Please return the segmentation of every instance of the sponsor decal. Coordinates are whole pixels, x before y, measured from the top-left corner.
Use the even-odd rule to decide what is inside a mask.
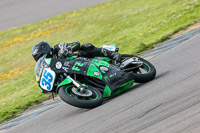
[[[101,63],[101,61],[99,60],[95,60],[99,63]]]
[[[95,70],[93,74],[98,77],[99,75],[100,77],[100,73],[96,71]]]
[[[65,66],[61,67],[67,72],[69,71],[69,68]]]
[[[62,63],[61,62],[57,62],[55,66],[56,66],[57,69],[60,69],[62,67]]]
[[[81,68],[84,64],[77,62],[76,62],[72,68],[72,70],[79,71],[80,71],[80,66]]]
[[[63,63],[65,64],[61,67],[66,71],[67,72],[68,72],[70,67],[69,61],[68,63],[67,61]]]
[[[99,68],[103,71],[107,72],[109,69],[106,67],[102,66]]]
[[[64,61],[64,66],[69,67],[70,67],[70,63],[66,61],[65,63]]]

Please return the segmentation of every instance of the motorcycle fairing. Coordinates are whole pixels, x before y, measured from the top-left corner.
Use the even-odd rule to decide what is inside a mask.
[[[58,59],[52,58],[51,61],[50,65],[51,69],[55,71],[57,73],[62,73],[66,72],[65,70],[67,70],[67,74],[68,73],[71,73],[76,74],[85,75],[87,74],[87,70],[89,65],[88,63],[90,60],[86,58],[80,57],[72,59]],[[61,69],[56,68],[56,63],[59,62],[63,65],[61,66],[67,68],[64,70],[64,69],[60,68]]]
[[[55,76],[56,76],[55,72],[53,71],[49,68],[44,68],[43,72],[41,76],[40,87],[45,90],[47,91],[51,91],[53,89],[53,85],[55,80]]]
[[[56,63],[59,62],[61,62],[62,66],[64,66],[68,69],[65,69],[69,72],[66,73],[72,73],[87,76],[96,78],[102,81],[106,85],[104,89],[105,97],[107,97],[111,95],[114,92],[122,88],[123,85],[128,86],[130,86],[130,81],[133,81],[134,79],[134,75],[130,72],[128,73],[127,71],[126,73],[119,68],[118,66],[111,64],[108,63],[108,62],[98,59],[91,59],[80,57],[72,59],[53,59],[52,57],[51,61],[50,66],[53,71],[55,71],[55,73],[60,73],[67,72],[61,68],[62,69],[57,69],[56,67]],[[102,66],[107,67],[108,69],[108,71],[104,71],[99,68]]]
[[[109,72],[105,73],[104,79],[107,85],[105,86],[103,94],[103,97],[109,97],[109,96],[117,94],[129,88],[133,85],[134,81],[134,76],[132,72],[127,73],[126,71],[126,73],[123,71],[115,67],[117,66],[110,64],[109,67]]]
[[[72,83],[72,80],[68,78],[65,79],[60,83],[56,89],[56,92],[58,92],[59,87],[64,86],[62,85],[66,85]]]
[[[103,77],[102,79],[100,78],[106,85],[104,89],[103,96],[104,97],[108,97],[112,95],[117,94],[129,88],[133,85],[134,81],[134,77],[132,72],[128,73],[123,71],[118,67],[105,61],[97,59],[93,59],[91,64],[89,65],[92,66],[93,66],[92,62],[93,63],[96,65],[96,69],[98,69],[100,70]],[[101,66],[107,67],[108,69],[108,71],[104,72],[105,71],[101,70]],[[93,77],[95,77],[94,75]]]

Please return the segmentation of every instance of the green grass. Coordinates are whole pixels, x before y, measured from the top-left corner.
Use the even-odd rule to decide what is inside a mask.
[[[31,55],[32,47],[38,42],[44,40],[48,41],[50,44],[54,45],[58,43],[79,41],[83,44],[88,42],[98,46],[105,44],[117,44],[120,49],[120,53],[134,54],[138,54],[152,48],[160,42],[164,41],[177,32],[197,22],[200,18],[200,4],[199,0],[122,0],[111,0],[111,1],[84,9],[66,13],[47,19],[46,20],[0,32],[0,62],[1,60],[0,73],[0,122],[5,121],[17,116],[20,112],[24,111],[27,107],[45,99],[50,96],[41,94],[34,79],[34,67],[35,63]]]

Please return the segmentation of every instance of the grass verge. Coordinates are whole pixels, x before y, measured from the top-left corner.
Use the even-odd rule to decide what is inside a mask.
[[[200,4],[199,0],[162,0],[164,1],[156,0],[111,0],[111,1],[83,9],[61,14],[42,21],[0,32],[0,62],[1,60],[0,73],[0,122],[5,121],[17,116],[21,112],[29,106],[34,104],[47,98],[50,96],[41,94],[34,79],[34,67],[35,63],[31,55],[32,47],[38,42],[44,40],[48,41],[52,45],[59,43],[68,42],[79,41],[83,44],[89,42],[97,46],[104,44],[117,44],[120,50],[120,53],[134,54],[138,54],[152,48],[160,42],[164,41],[177,32],[197,22],[200,18]]]

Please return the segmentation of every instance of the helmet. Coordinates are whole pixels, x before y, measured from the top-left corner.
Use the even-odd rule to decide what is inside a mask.
[[[38,43],[33,47],[32,51],[32,55],[36,62],[37,62],[37,60],[41,57],[46,54],[52,54],[52,51],[53,49],[48,42],[44,41],[42,41]]]

